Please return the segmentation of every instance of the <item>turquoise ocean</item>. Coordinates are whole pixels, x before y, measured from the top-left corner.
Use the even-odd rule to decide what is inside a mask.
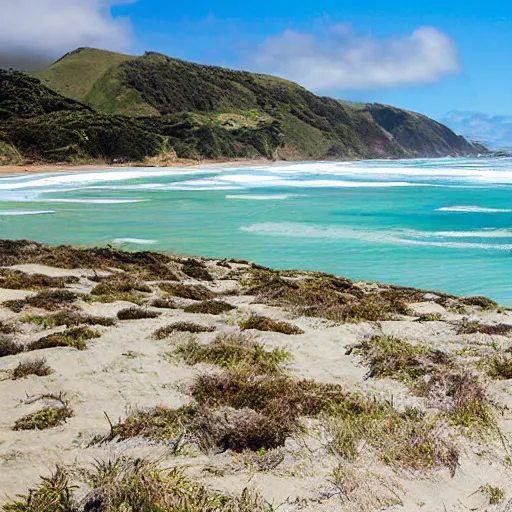
[[[89,246],[110,243],[129,250],[152,249],[186,254],[249,259],[270,267],[320,270],[351,278],[386,282],[468,295],[485,295],[512,307],[512,158],[446,159],[423,160],[291,163],[248,166],[216,166],[186,169],[129,168],[89,172],[26,174],[0,178],[0,238],[18,239],[23,238],[53,244],[65,243]]]

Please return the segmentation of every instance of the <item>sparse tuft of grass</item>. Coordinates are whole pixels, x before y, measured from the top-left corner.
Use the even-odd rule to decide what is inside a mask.
[[[496,355],[491,358],[488,364],[488,374],[491,378],[496,379],[507,380],[512,379],[512,356],[508,355]]]
[[[282,365],[292,357],[289,352],[277,348],[270,351],[266,350],[258,341],[241,333],[219,335],[211,344],[202,344],[193,339],[178,346],[177,353],[190,365],[195,365],[199,363],[210,363],[226,368],[231,368],[235,367],[244,368],[257,374],[266,374],[275,375],[282,372]]]
[[[158,329],[153,333],[153,338],[160,340],[168,337],[175,332],[187,332],[194,333],[211,332],[215,331],[215,327],[211,326],[206,326],[198,324],[191,322],[177,322]]]
[[[21,430],[44,430],[58,426],[66,422],[67,419],[73,416],[73,414],[69,409],[62,407],[48,406],[39,411],[25,416],[16,421],[12,430],[20,431]]]
[[[374,336],[369,340],[365,340],[348,348],[347,354],[354,353],[361,356],[364,362],[370,369],[367,377],[389,377],[399,380],[412,380],[431,373],[436,370],[439,365],[453,365],[451,357],[444,353],[421,345],[412,345],[396,338],[384,336]]]
[[[149,319],[153,319],[159,317],[160,313],[136,307],[130,307],[132,308],[123,309],[118,312],[117,316],[119,320],[128,320]]]
[[[12,334],[16,332],[16,328],[14,325],[0,321],[0,334]]]
[[[62,332],[43,337],[29,344],[27,350],[32,351],[58,347],[67,347],[74,348],[78,350],[84,350],[86,347],[86,341],[92,339],[98,338],[102,335],[96,331],[92,330],[87,327],[75,327]]]
[[[254,314],[240,323],[240,327],[245,330],[253,329],[261,331],[267,331],[276,332],[289,335],[297,335],[305,333],[302,329],[287,322],[273,320],[264,316]]]
[[[192,313],[207,314],[217,315],[234,310],[236,307],[228,303],[222,301],[214,300],[210,300],[191,305],[184,308],[184,312],[188,313]]]
[[[13,369],[9,373],[9,377],[13,380],[18,380],[23,379],[31,375],[40,377],[47,376],[53,373],[53,370],[49,367],[45,358],[35,358],[37,359],[28,360],[20,363]]]
[[[40,292],[34,296],[29,297],[25,300],[27,304],[33,307],[54,311],[58,310],[75,302],[77,298],[76,294],[68,290],[60,289],[62,290],[47,290]]]
[[[182,272],[188,276],[198,280],[213,281],[213,278],[207,269],[206,265],[202,262],[198,260],[194,259],[188,259],[182,266]]]
[[[383,476],[373,472],[344,464],[341,464],[332,471],[332,482],[339,492],[342,504],[350,504],[354,511],[363,512],[372,512],[376,510],[383,510],[393,506],[399,505],[403,506],[402,502],[399,498],[397,492],[393,489],[394,485]]]
[[[452,424],[478,430],[488,430],[496,424],[485,392],[477,376],[465,369],[459,368],[452,357],[445,353],[422,346],[414,346],[406,342],[393,338],[382,336],[375,336],[370,340],[366,340],[350,348],[348,354],[353,350],[363,357],[363,362],[370,367],[368,377],[389,377],[409,384],[413,392],[428,399],[430,406],[445,412]]]
[[[9,300],[2,302],[2,306],[3,306],[7,308],[16,313],[17,313],[21,312],[26,305],[27,301],[23,299],[12,299],[14,300]]]
[[[44,400],[56,402],[60,405],[49,405],[34,413],[24,416],[16,421],[13,427],[14,431],[25,430],[44,430],[58,426],[66,422],[70,418],[75,415],[69,405],[69,401],[64,393],[60,393],[59,395],[45,394],[34,398],[28,401],[28,403],[33,403],[40,400]]]
[[[489,505],[499,505],[504,501],[505,497],[505,491],[501,488],[493,486],[487,484],[480,487],[478,491],[485,496],[488,500]]]
[[[63,467],[57,466],[56,471],[49,477],[42,478],[42,483],[36,488],[30,489],[27,495],[22,495],[18,496],[17,500],[9,502],[3,505],[3,512],[77,512],[73,502],[72,492],[76,487],[71,485],[68,473]]]
[[[142,281],[136,280],[129,276],[122,274],[114,274],[103,280],[91,290],[91,295],[113,295],[121,293],[127,293],[135,291],[149,293],[152,291],[150,287]]]
[[[178,309],[178,307],[174,301],[170,299],[166,298],[156,298],[149,303],[149,306],[157,308],[166,309]]]
[[[331,438],[330,446],[335,452],[347,459],[353,461],[359,456],[361,448],[366,444],[374,450],[382,462],[393,467],[420,470],[433,470],[446,466],[454,473],[458,463],[458,452],[454,445],[445,440],[435,420],[416,409],[409,408],[402,412],[398,412],[390,404],[362,398],[353,397],[340,405],[332,417],[327,420],[327,428]]]
[[[415,321],[420,322],[426,322],[439,321],[442,319],[442,315],[439,313],[429,313],[427,314],[423,314],[419,316],[419,318]]]
[[[40,290],[48,288],[62,288],[67,284],[73,284],[79,282],[78,278],[73,276],[65,277],[52,277],[40,274],[29,274],[20,271],[7,269],[0,269],[0,288],[22,290]]]
[[[69,310],[63,310],[51,315],[46,315],[42,316],[36,315],[27,315],[18,320],[23,323],[33,323],[44,326],[46,328],[61,326],[72,327],[82,325],[93,325],[110,326],[115,325],[116,322],[114,318],[96,316],[84,314]]]
[[[211,291],[203,285],[186,285],[179,283],[160,283],[159,286],[163,291],[170,294],[170,295],[188,299],[203,301],[206,300],[211,300],[215,297],[215,293]]]
[[[25,349],[23,345],[16,343],[13,339],[6,335],[0,333],[0,357],[10,356],[11,355],[15,355],[24,351]]]
[[[142,459],[132,459],[122,458],[113,461],[97,462],[92,471],[86,472],[85,479],[91,489],[83,500],[83,510],[98,510],[106,512],[122,511],[155,512],[159,511],[192,512],[214,511],[219,512],[271,512],[272,508],[264,503],[259,497],[254,497],[246,490],[239,496],[226,496],[210,490],[204,486],[191,482],[185,477],[180,469],[162,470],[155,463]]]

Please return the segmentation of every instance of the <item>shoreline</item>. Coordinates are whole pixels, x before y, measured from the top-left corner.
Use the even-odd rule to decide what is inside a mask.
[[[18,175],[27,173],[68,172],[93,171],[128,168],[162,168],[185,167],[189,168],[194,167],[201,167],[215,165],[229,166],[240,165],[255,165],[260,164],[271,165],[277,161],[262,159],[208,159],[199,161],[184,159],[179,159],[164,166],[159,166],[134,162],[123,164],[109,164],[100,162],[91,164],[72,164],[66,163],[44,164],[10,165],[0,166],[0,176]]]

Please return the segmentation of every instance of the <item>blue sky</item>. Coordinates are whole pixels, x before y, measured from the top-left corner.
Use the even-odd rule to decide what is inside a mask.
[[[255,2],[227,0],[221,2],[192,0],[177,2],[166,0],[0,0],[0,67],[12,66],[21,69],[42,69],[67,52],[82,46],[87,46],[139,54],[149,49],[182,59],[274,74],[296,81],[317,93],[352,100],[381,102],[419,111],[438,119],[452,119],[472,126],[479,123],[481,133],[487,137],[491,124],[501,123],[500,134],[510,133],[512,122],[512,0],[430,0],[421,2],[408,0],[319,0],[306,2],[299,0],[259,0]]]
[[[255,69],[251,53],[269,37],[279,37],[287,30],[322,37],[331,25],[349,23],[358,37],[371,37],[378,41],[407,37],[420,27],[433,27],[451,39],[457,50],[460,67],[458,71],[441,76],[433,82],[390,86],[375,85],[368,89],[338,87],[334,85],[317,91],[322,94],[353,100],[383,102],[423,112],[436,118],[441,118],[450,110],[476,111],[491,114],[512,115],[512,4],[511,0],[469,1],[431,0],[427,2],[414,2],[402,0],[361,0],[357,2],[322,0],[311,2],[277,0],[205,2],[201,1],[173,2],[162,0],[139,0],[133,3],[114,7],[114,15],[129,17],[133,27],[134,39],[130,49],[136,52],[155,50],[172,56],[204,63]]]

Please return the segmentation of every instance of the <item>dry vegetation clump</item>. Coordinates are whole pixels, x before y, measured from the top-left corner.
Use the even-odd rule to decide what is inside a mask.
[[[347,349],[347,355],[354,353],[362,357],[364,364],[370,368],[367,377],[389,377],[399,380],[411,381],[432,373],[441,365],[446,366],[453,366],[454,362],[448,354],[422,345],[412,345],[396,338],[384,336],[373,336],[372,338],[351,346]]]
[[[61,289],[59,290],[46,290],[25,299],[26,304],[36,308],[45,309],[49,311],[55,311],[70,305],[75,302],[77,298],[77,294],[65,289]]]
[[[349,348],[348,354],[353,350],[362,357],[364,363],[370,367],[368,377],[388,377],[408,383],[414,393],[427,399],[430,406],[443,411],[447,416],[452,424],[486,430],[494,427],[495,421],[486,392],[477,376],[466,368],[459,367],[453,357],[443,352],[422,346],[415,346],[397,339],[383,336],[376,336]]]
[[[183,264],[181,269],[184,274],[197,280],[212,281],[214,280],[204,263],[198,260],[190,258]]]
[[[135,292],[140,292],[151,293],[151,288],[143,281],[135,279],[128,275],[124,274],[114,274],[103,280],[91,290],[91,295],[100,296],[116,296],[120,294],[125,294]]]
[[[27,400],[26,403],[34,403],[41,400],[55,402],[59,405],[49,405],[34,413],[24,416],[16,421],[12,430],[44,430],[58,426],[66,422],[70,418],[75,415],[70,407],[70,401],[63,392],[58,395],[44,394]]]
[[[176,332],[188,332],[192,333],[213,332],[215,331],[215,327],[211,326],[206,326],[198,324],[191,322],[177,322],[158,329],[153,333],[153,338],[159,340],[164,339],[170,336]]]
[[[14,325],[0,321],[0,334],[11,334],[16,332],[16,328]]]
[[[507,380],[512,379],[512,357],[509,352],[506,354],[501,354],[493,356],[489,361],[488,364],[487,372],[490,377],[494,379]]]
[[[499,304],[492,300],[485,297],[479,296],[472,296],[468,297],[460,297],[459,300],[463,305],[470,306],[475,306],[479,307],[484,310],[493,310],[498,308]]]
[[[430,376],[427,380],[417,383],[416,388],[417,395],[424,396],[428,399],[430,406],[445,412],[451,424],[469,429],[469,431],[489,431],[496,428],[496,420],[488,396],[477,375],[465,368],[456,368],[452,369],[441,369]]]
[[[350,504],[353,508],[359,512],[373,512],[376,510],[383,510],[396,505],[404,506],[397,493],[395,482],[391,481],[387,478],[375,472],[345,464],[341,464],[332,471],[332,482],[340,494],[340,499],[343,504]]]
[[[23,299],[12,299],[14,300],[9,300],[2,302],[2,306],[6,307],[7,308],[16,313],[18,313],[22,311],[26,304],[26,301]]]
[[[327,430],[331,438],[330,446],[333,451],[350,461],[357,459],[363,447],[367,447],[376,454],[382,462],[395,468],[400,468],[424,471],[447,467],[454,473],[458,464],[458,449],[444,438],[440,424],[417,409],[409,408],[402,412],[397,411],[388,403],[356,397],[341,404],[332,416],[326,420]]]
[[[75,512],[76,510],[73,504],[72,493],[75,487],[71,485],[68,473],[64,468],[58,466],[55,472],[49,477],[42,478],[42,483],[36,488],[30,489],[27,495],[19,495],[16,500],[9,502],[3,505],[3,512]]]
[[[63,332],[50,335],[44,337],[31,343],[27,347],[27,351],[32,351],[58,347],[67,347],[74,348],[78,350],[85,350],[87,340],[94,339],[102,336],[99,332],[92,330],[87,327],[76,327],[68,329]]]
[[[164,309],[178,309],[178,307],[176,303],[172,300],[168,298],[157,298],[150,301],[148,305],[152,307]]]
[[[284,280],[277,271],[270,271],[252,270],[249,279],[242,283],[245,289],[245,293],[257,295],[258,299],[269,304],[286,308],[297,314],[307,316],[320,317],[335,321],[344,322],[373,321],[389,319],[399,314],[404,315],[408,313],[406,299],[410,295],[392,287],[365,291],[347,279],[339,278],[325,274],[319,274],[300,280]]]
[[[70,310],[63,310],[51,315],[28,315],[20,318],[20,322],[25,323],[34,323],[49,328],[60,326],[72,327],[82,325],[90,325],[113,326],[116,322],[114,318],[104,317],[89,315]]]
[[[23,240],[18,241],[6,240],[0,240],[0,266],[10,266],[19,264],[36,263],[61,268],[82,268],[108,270],[116,268],[131,274],[136,274],[145,279],[160,280],[174,280],[175,276],[170,266],[175,261],[169,256],[161,253],[145,251],[139,252],[131,252],[119,250],[110,246],[91,248],[78,248],[70,246],[58,246],[54,247]]]
[[[273,320],[267,317],[260,315],[252,314],[250,317],[240,322],[240,327],[245,330],[254,329],[254,330],[276,332],[289,335],[299,335],[304,333],[304,331],[298,327],[287,322]]]
[[[439,321],[442,319],[442,315],[439,313],[428,313],[426,314],[422,314],[414,321],[419,322],[428,322]]]
[[[12,338],[4,334],[0,334],[0,357],[10,356],[11,355],[15,355],[24,351],[25,350],[24,346],[20,344],[15,342]]]
[[[188,341],[178,346],[176,353],[181,356],[187,364],[194,365],[201,363],[210,363],[226,368],[231,368],[235,367],[244,368],[257,374],[265,374],[276,375],[283,372],[283,366],[291,357],[290,353],[284,350],[276,348],[270,351],[265,350],[264,346],[255,339],[242,333],[222,334],[217,336],[214,341],[208,344],[203,344],[194,339]]]
[[[478,491],[485,496],[488,500],[489,505],[499,505],[504,501],[505,497],[505,491],[501,488],[493,486],[489,484],[487,484],[480,487]]]
[[[161,290],[173,296],[200,301],[211,300],[215,298],[215,293],[202,285],[186,285],[179,283],[160,283],[159,286]]]
[[[124,309],[120,310],[117,314],[118,320],[128,320],[149,319],[153,319],[159,317],[161,313],[149,310],[136,307],[131,307]]]
[[[9,378],[12,380],[18,380],[23,379],[31,375],[38,376],[38,377],[47,376],[53,373],[53,370],[48,366],[46,358],[35,358],[37,359],[28,360],[19,363],[16,367],[9,371]]]
[[[179,512],[271,512],[272,508],[261,500],[258,496],[252,496],[246,489],[238,496],[224,495],[188,480],[179,469],[161,469],[156,463],[143,459],[123,458],[113,460],[96,462],[91,469],[81,471],[81,480],[72,480],[70,473],[64,467],[58,467],[55,473],[49,478],[43,478],[40,486],[30,490],[28,494],[4,505],[4,512],[129,512],[156,512],[160,511]],[[85,494],[79,499],[75,492],[79,487],[79,483],[85,484]]]
[[[512,332],[512,325],[508,324],[487,324],[481,323],[477,321],[468,321],[466,319],[459,325],[458,329],[457,334],[469,334],[480,333],[485,334],[492,335],[509,336]]]
[[[217,315],[234,310],[236,307],[226,302],[217,300],[208,300],[210,301],[205,301],[188,306],[184,308],[184,312],[189,313],[193,313],[208,314]]]
[[[60,277],[52,277],[40,274],[28,274],[22,271],[6,269],[0,269],[0,288],[22,290],[39,290],[49,288],[62,288],[67,284],[73,284],[79,282],[78,278],[74,276]]]

